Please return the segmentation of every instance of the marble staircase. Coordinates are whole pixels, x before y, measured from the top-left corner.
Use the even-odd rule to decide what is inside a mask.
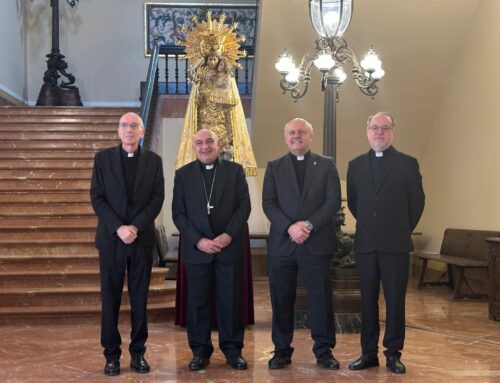
[[[0,107],[0,243],[0,324],[11,323],[98,322],[100,317],[100,299],[98,257],[94,244],[96,219],[90,204],[89,191],[94,155],[96,151],[118,144],[118,138],[116,133],[119,116],[128,110],[120,108],[74,108]],[[153,268],[148,303],[150,320],[162,321],[172,316],[175,303],[175,281],[165,281],[166,268]],[[121,319],[127,320],[130,309],[125,283]]]

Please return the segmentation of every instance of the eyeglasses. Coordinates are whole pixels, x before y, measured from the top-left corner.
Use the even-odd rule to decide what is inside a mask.
[[[393,127],[387,126],[371,126],[367,129],[372,133],[382,133],[384,134],[393,129]]]
[[[136,123],[131,123],[123,122],[119,124],[120,129],[121,128],[126,129],[129,127],[134,130],[141,129],[142,129],[142,126],[140,124]]]

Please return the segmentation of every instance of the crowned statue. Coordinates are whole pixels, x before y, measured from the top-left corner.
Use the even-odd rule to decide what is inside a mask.
[[[196,17],[192,19],[193,26],[182,30],[186,36],[176,44],[185,46],[186,58],[189,64],[189,76],[192,86],[187,108],[175,166],[176,169],[196,159],[192,150],[192,136],[200,129],[208,129],[216,133],[219,139],[220,151],[222,158],[234,161],[242,165],[247,176],[256,176],[257,169],[240,97],[234,76],[234,69],[240,67],[237,60],[246,55],[246,51],[240,51],[240,42],[245,41],[245,36],[239,36],[234,32],[237,28],[237,22],[230,25],[224,23],[226,15],[222,13],[218,19],[212,18],[211,12],[207,12],[207,20],[200,22]]]

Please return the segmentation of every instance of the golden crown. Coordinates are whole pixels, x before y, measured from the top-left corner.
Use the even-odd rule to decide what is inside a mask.
[[[238,36],[235,31],[239,25],[235,22],[230,25],[224,23],[226,19],[226,15],[223,12],[218,19],[212,18],[212,14],[209,10],[206,14],[207,21],[200,21],[196,16],[191,19],[193,25],[189,28],[185,27],[180,28],[185,35],[185,39],[177,41],[177,45],[184,45],[187,58],[193,66],[197,66],[203,63],[206,57],[214,55],[221,59],[225,60],[227,65],[232,66],[238,66],[237,61],[240,57],[246,57],[246,51],[240,51],[240,42],[244,42],[246,39],[245,35]]]

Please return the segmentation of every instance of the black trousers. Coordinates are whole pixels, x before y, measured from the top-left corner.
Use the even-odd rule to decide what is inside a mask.
[[[374,252],[357,254],[357,267],[360,280],[362,312],[362,321],[361,344],[363,354],[376,354],[378,350],[378,344],[380,332],[379,319],[379,309],[378,302],[381,281],[382,283],[386,305],[386,327],[383,342],[385,356],[395,356],[400,357],[404,345],[405,331],[405,300],[409,268],[409,253],[386,253]]]
[[[335,334],[330,275],[330,265],[331,255],[310,255],[305,246],[298,246],[295,252],[290,256],[281,256],[271,255],[268,259],[269,283],[273,315],[272,322],[272,339],[276,351],[290,357],[293,352],[292,343],[294,327],[294,307],[296,295],[298,273],[303,279],[306,287],[311,319],[311,336],[314,341],[313,352],[317,358],[326,352],[330,352],[335,345]]]
[[[193,355],[209,358],[214,350],[211,339],[211,329],[212,309],[215,303],[217,318],[217,326],[219,334],[219,347],[226,357],[240,356],[244,343],[243,269],[243,260],[236,262],[220,262],[215,255],[214,261],[208,264],[195,264],[185,263],[187,279],[187,331],[189,347],[191,348]]]
[[[118,359],[121,354],[121,338],[118,328],[118,320],[125,275],[127,274],[129,296],[131,307],[131,327],[129,351],[133,357],[143,355],[146,349],[145,344],[148,336],[147,319],[147,301],[152,265],[152,247],[143,247],[136,244],[126,245],[117,238],[114,244],[106,248],[99,249],[99,257],[102,305],[101,324],[101,341],[106,359]]]

